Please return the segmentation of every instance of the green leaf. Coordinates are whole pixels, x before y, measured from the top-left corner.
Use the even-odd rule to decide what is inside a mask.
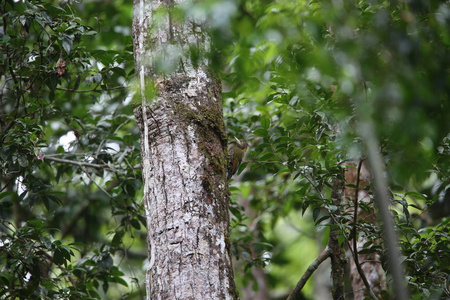
[[[272,153],[270,152],[266,152],[262,154],[263,155],[258,158],[262,161],[271,161],[279,159]]]
[[[148,226],[147,225],[147,222],[145,217],[141,215],[137,215],[138,220],[139,220],[144,227]]]
[[[366,248],[364,249],[363,249],[359,251],[358,250],[358,254],[368,254],[376,252],[376,249],[372,248]]]
[[[44,221],[40,220],[31,220],[27,222],[30,226],[32,226],[36,228],[42,228],[47,224]]]
[[[319,219],[315,222],[317,224],[315,225],[319,225],[322,221],[329,219],[330,217],[331,216],[327,215],[325,216],[324,216]]]
[[[69,54],[71,51],[73,47],[73,36],[64,36],[63,40],[62,41],[62,45],[67,54]]]
[[[247,167],[248,163],[249,162],[242,162],[239,166],[237,172],[238,175],[241,174],[242,171]]]
[[[112,277],[108,279],[108,281],[118,283],[124,286],[128,287],[128,286],[127,282],[123,279],[119,277]]]
[[[263,242],[255,242],[252,244],[262,246],[266,248],[273,248],[273,245],[271,243]]]
[[[140,224],[139,221],[136,219],[132,218],[130,221],[131,224],[135,229],[140,230],[141,226],[140,228]]]
[[[65,257],[63,253],[60,249],[61,248],[57,248],[54,252],[53,258],[53,262],[58,265],[63,265],[64,263],[65,267],[67,263]]]
[[[292,171],[288,168],[281,168],[280,170],[276,172],[276,176],[277,175],[284,173],[289,173]]]
[[[266,117],[262,117],[261,120],[261,124],[262,128],[266,130],[269,129],[270,125],[270,119]]]
[[[415,191],[410,191],[405,193],[405,196],[412,196],[414,198],[422,200],[426,200],[427,199],[427,195],[426,194],[422,194]]]
[[[313,220],[316,221],[320,214],[320,208],[314,208],[313,213]]]
[[[16,193],[12,191],[4,191],[6,192],[1,192],[0,195],[0,199],[4,198],[8,196],[12,196],[17,194]]]
[[[122,240],[124,233],[123,231],[119,231],[117,232],[116,232],[112,240],[111,241],[111,246],[116,248],[120,246],[122,242]]]
[[[257,136],[263,137],[267,137],[268,135],[268,133],[266,129],[259,128],[261,129],[257,129],[253,131],[253,134]]]

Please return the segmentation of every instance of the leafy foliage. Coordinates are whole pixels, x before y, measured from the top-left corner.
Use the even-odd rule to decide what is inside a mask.
[[[449,5],[440,1],[389,2],[228,0],[192,3],[180,9],[199,18],[210,16],[213,68],[222,71],[224,110],[230,136],[245,138],[251,148],[232,185],[232,250],[239,263],[247,262],[236,274],[238,285],[244,290],[252,282],[256,269],[264,269],[270,290],[282,294],[291,289],[322,244],[318,243],[329,230],[339,232],[341,246],[346,247],[351,232],[370,237],[363,253],[379,252],[384,255],[384,246],[377,242],[381,234],[378,225],[365,222],[352,223],[354,217],[332,195],[334,182],[341,180],[346,161],[365,159],[366,151],[360,137],[368,121],[374,124],[385,162],[393,199],[392,208],[401,242],[409,286],[414,299],[444,297],[449,274],[449,215],[450,143],[448,115],[450,83],[449,68]],[[101,7],[93,1],[59,3],[36,1],[3,1],[1,5],[0,132],[0,261],[1,297],[30,299],[55,298],[141,298],[142,262],[146,256],[145,221],[142,216],[138,134],[132,115],[127,88],[134,73],[130,31],[132,6],[124,1],[115,1]],[[361,209],[370,210],[375,200],[371,194],[371,202],[361,204]],[[195,56],[204,54],[191,48]],[[311,286],[304,294],[312,296]]]
[[[95,7],[87,5],[76,11],[72,3],[61,4],[36,1],[5,1],[1,3],[2,17],[1,59],[0,162],[1,189],[0,198],[1,212],[0,277],[2,281],[1,298],[40,299],[54,298],[69,299],[100,298],[108,292],[117,293],[119,286],[129,287],[124,271],[128,267],[116,259],[128,253],[127,246],[145,225],[145,219],[141,216],[142,208],[137,200],[140,196],[139,143],[130,107],[124,102],[127,96],[126,85],[133,74],[129,27],[118,28],[112,32],[96,17],[97,22],[90,25],[82,22],[81,14],[96,14]],[[131,23],[130,16],[118,13],[124,8],[118,3],[107,8],[125,23]],[[145,242],[138,248],[145,252]]]
[[[262,204],[254,207],[259,217],[249,222],[253,227],[264,228],[263,238],[269,236],[282,219],[297,210],[297,216],[310,212],[319,229],[330,215],[334,217],[344,242],[352,228],[352,216],[345,213],[346,209],[337,207],[332,195],[333,182],[342,178],[342,171],[346,161],[365,159],[365,149],[359,137],[367,122],[374,122],[387,166],[391,188],[404,198],[392,207],[401,236],[403,252],[410,253],[406,261],[411,292],[419,298],[427,291],[437,298],[444,293],[448,271],[440,262],[428,268],[430,276],[421,276],[417,265],[430,265],[425,262],[445,260],[445,251],[430,252],[431,244],[425,246],[421,232],[431,230],[444,239],[448,230],[447,218],[438,227],[430,227],[420,219],[427,219],[434,223],[444,216],[448,216],[448,210],[438,218],[429,207],[442,207],[448,205],[448,167],[446,151],[448,140],[449,124],[446,120],[449,90],[448,37],[448,5],[437,1],[393,4],[386,2],[375,4],[368,1],[352,2],[322,1],[281,1],[242,1],[237,4],[240,9],[234,18],[227,51],[229,59],[225,62],[228,72],[223,76],[229,86],[229,91],[224,94],[229,127],[232,135],[245,136],[250,142],[250,153],[247,158],[249,167],[242,177],[241,189],[245,189],[246,180],[251,184],[258,197],[249,195],[247,199],[252,205],[257,197]],[[380,229],[373,224],[357,223],[358,234],[370,237],[374,240],[380,237]],[[384,251],[381,246],[375,243],[365,245],[365,252]],[[272,264],[277,264],[277,239],[272,239]],[[272,286],[285,278],[272,278]],[[365,204],[370,209],[374,202]],[[422,259],[417,264],[416,255]]]

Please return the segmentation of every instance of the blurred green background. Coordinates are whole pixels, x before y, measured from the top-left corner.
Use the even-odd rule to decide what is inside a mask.
[[[223,84],[223,110],[230,139],[243,137],[250,146],[240,170],[231,183],[232,240],[236,282],[243,299],[284,299],[309,265],[327,244],[330,212],[340,211],[331,196],[333,181],[341,178],[346,161],[366,159],[366,150],[361,139],[366,124],[372,124],[381,147],[393,200],[392,209],[398,228],[409,286],[413,299],[438,299],[447,297],[450,260],[449,237],[450,191],[449,186],[450,123],[449,119],[450,61],[450,5],[442,1],[395,1],[210,0],[188,3],[180,8],[180,14],[194,18],[208,17],[212,44],[211,65],[221,76]],[[0,299],[142,299],[145,294],[145,273],[147,250],[142,194],[139,132],[132,113],[134,67],[131,30],[133,5],[128,1],[2,1],[1,5],[0,202]],[[305,299],[329,299],[331,286],[329,265],[323,264],[302,292]],[[343,211],[340,219],[343,235],[351,229]],[[380,237],[380,230],[366,231],[362,225],[358,234]],[[347,282],[349,299],[352,294]]]

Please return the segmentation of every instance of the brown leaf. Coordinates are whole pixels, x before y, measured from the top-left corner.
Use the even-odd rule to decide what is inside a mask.
[[[56,64],[57,71],[58,77],[63,77],[66,71],[66,61],[65,61],[61,58],[60,57]]]

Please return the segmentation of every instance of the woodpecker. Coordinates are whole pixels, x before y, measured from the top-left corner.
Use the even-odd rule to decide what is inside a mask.
[[[238,168],[242,161],[245,151],[246,153],[247,147],[247,143],[243,140],[241,141],[236,138],[237,143],[230,146],[228,152],[229,152],[228,161],[228,170],[227,179],[229,179],[237,172]]]

